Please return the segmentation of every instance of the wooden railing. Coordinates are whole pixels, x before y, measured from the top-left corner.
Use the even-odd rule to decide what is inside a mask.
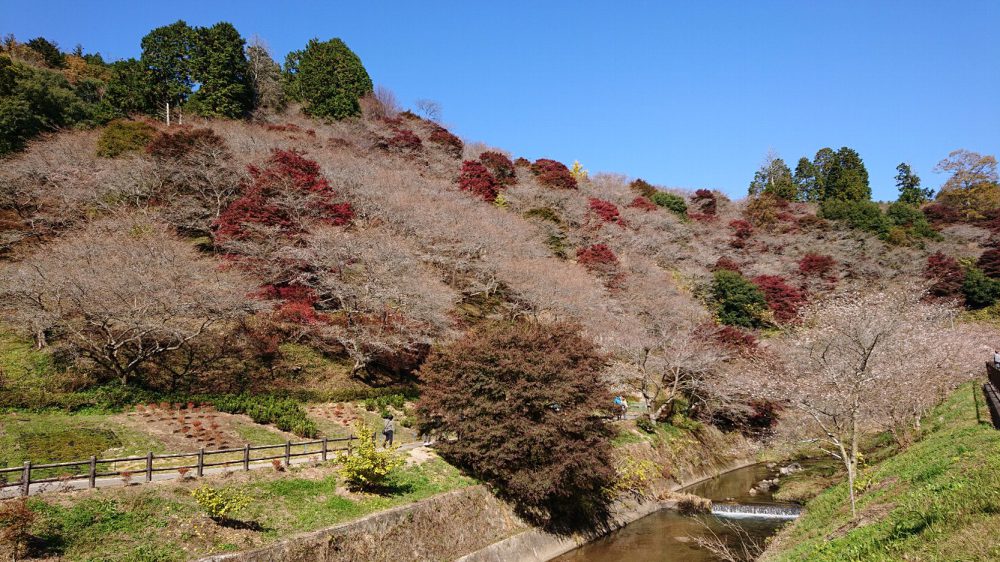
[[[1000,368],[991,362],[987,362],[986,365],[987,374],[989,382],[983,385],[983,389],[987,405],[990,412],[992,422],[995,428],[1000,429]]]
[[[150,451],[145,456],[99,459],[93,456],[86,460],[55,463],[37,464],[27,461],[20,467],[0,468],[0,492],[7,488],[19,487],[21,496],[29,496],[32,485],[53,483],[66,484],[86,479],[88,488],[96,487],[98,478],[119,477],[129,483],[134,476],[144,476],[143,482],[152,482],[154,473],[175,472],[180,478],[193,469],[196,477],[203,477],[205,468],[224,466],[238,466],[244,470],[250,470],[250,464],[281,459],[286,467],[290,465],[292,458],[319,454],[321,461],[327,461],[330,453],[345,451],[350,453],[355,436],[345,438],[323,439],[299,442],[287,441],[283,444],[255,446],[248,444],[241,448],[222,449],[207,451],[203,448],[189,453],[155,454]],[[253,452],[270,451],[280,449],[279,453],[256,456]],[[17,480],[11,481],[9,475],[20,475]],[[185,464],[186,459],[194,460]]]

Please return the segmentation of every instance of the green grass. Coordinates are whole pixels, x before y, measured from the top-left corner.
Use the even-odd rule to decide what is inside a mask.
[[[163,444],[147,435],[124,426],[111,420],[108,415],[92,414],[71,414],[59,412],[30,413],[16,412],[0,415],[0,466],[18,466],[28,459],[37,464],[88,459],[90,455],[107,457],[109,452],[115,456],[123,456],[144,454],[148,451],[164,452]]]
[[[842,483],[828,489],[807,503],[805,515],[778,536],[766,559],[823,561],[858,560],[1000,560],[1000,535],[994,531],[1000,526],[1000,432],[987,425],[977,423],[970,389],[967,385],[955,393],[926,419],[924,437],[904,451],[872,463],[859,474],[858,520],[851,521],[847,485]]]
[[[68,560],[132,561],[147,560],[178,560],[237,549],[231,536],[203,515],[190,495],[190,485],[157,485],[127,490],[100,490],[90,497],[33,498],[29,504],[38,515],[33,532],[44,543],[38,554],[61,556]],[[284,475],[250,473],[251,482],[227,485],[247,491],[255,500],[238,519],[259,524],[262,530],[256,532],[262,544],[294,533],[318,529],[360,517],[381,510],[417,501],[438,494],[476,483],[440,459],[421,464],[404,468],[392,475],[387,495],[344,495],[338,491],[338,478],[330,465],[322,468],[322,474],[306,478],[304,469],[296,468]],[[225,486],[217,481],[208,481],[209,486]]]

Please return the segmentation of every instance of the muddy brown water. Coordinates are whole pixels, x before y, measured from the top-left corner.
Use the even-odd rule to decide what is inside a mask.
[[[715,562],[721,559],[697,545],[695,537],[711,538],[712,533],[734,545],[738,540],[736,532],[726,526],[725,521],[738,525],[752,537],[761,542],[787,523],[787,519],[747,517],[725,519],[709,514],[686,516],[671,510],[662,510],[638,520],[600,539],[554,559],[558,562],[617,562],[625,560],[632,562],[657,562],[672,561],[695,562]],[[776,470],[761,464],[736,470],[696,484],[681,490],[720,502],[739,504],[789,506],[773,500],[769,493],[750,495],[748,491],[760,481],[775,476]]]

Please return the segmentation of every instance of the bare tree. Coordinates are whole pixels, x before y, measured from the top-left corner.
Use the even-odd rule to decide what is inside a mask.
[[[955,385],[955,373],[939,369],[952,364],[959,347],[937,343],[949,339],[949,311],[945,307],[920,302],[921,291],[908,286],[862,293],[847,293],[810,306],[804,313],[802,325],[789,333],[774,346],[775,356],[761,362],[757,379],[770,398],[780,400],[804,414],[811,422],[809,440],[843,463],[847,472],[852,514],[856,515],[855,481],[858,469],[860,439],[866,432],[889,429],[899,421],[891,414],[900,408],[907,412],[925,412],[929,408],[925,392],[939,398],[940,394],[928,381],[943,381]]]
[[[280,112],[285,108],[286,102],[281,82],[281,67],[274,61],[268,46],[260,37],[253,35],[246,49],[249,66],[249,75],[254,97],[254,114],[258,117],[266,113]]]
[[[214,325],[239,317],[251,311],[253,306],[246,296],[253,286],[236,273],[219,270],[218,264],[199,256],[190,244],[175,238],[166,226],[138,216],[124,216],[98,221],[48,246],[46,250],[4,271],[0,301],[18,323],[35,334],[39,345],[45,345],[47,333],[63,338],[106,372],[126,385],[147,361],[177,349],[204,334]]]
[[[416,108],[422,113],[424,117],[439,124],[442,116],[442,109],[440,104],[434,100],[426,99],[420,99],[416,101]]]

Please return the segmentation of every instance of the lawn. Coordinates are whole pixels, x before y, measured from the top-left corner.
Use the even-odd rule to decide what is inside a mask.
[[[133,487],[129,489],[103,490],[30,499],[29,505],[39,515],[32,532],[37,538],[35,556],[62,556],[68,560],[136,561],[155,560],[159,561],[182,560],[224,551],[257,547],[295,533],[323,528],[385,509],[417,501],[436,494],[468,486],[475,483],[442,460],[435,459],[401,469],[391,479],[386,495],[355,494],[343,491],[333,463],[307,468],[297,467],[286,473],[256,471],[205,480],[210,486],[243,489],[254,501],[238,518],[246,524],[243,528],[222,526],[205,516],[189,494],[200,482],[170,483]]]
[[[958,391],[926,418],[923,438],[907,449],[870,465],[861,472],[858,483],[858,519],[851,521],[847,486],[843,482],[828,489],[807,503],[805,515],[778,535],[764,560],[838,561],[845,560],[1000,560],[1000,536],[995,531],[1000,525],[1000,433],[987,424],[977,423],[975,407],[970,397],[972,389],[967,386]]]

